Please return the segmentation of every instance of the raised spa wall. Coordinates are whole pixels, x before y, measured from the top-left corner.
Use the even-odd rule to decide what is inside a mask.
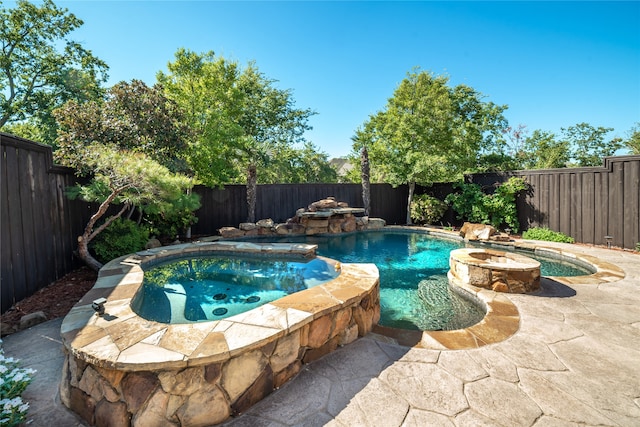
[[[528,293],[540,289],[540,261],[515,253],[511,253],[492,249],[474,248],[464,248],[451,251],[450,256],[450,269],[448,273],[448,279],[452,285],[462,286],[462,284],[469,285],[504,293]]]
[[[160,257],[220,253],[249,253],[259,256],[315,256],[315,246],[295,244],[256,244],[244,242],[215,242],[180,245],[149,250],[115,260],[104,266],[94,287],[64,318],[61,329],[66,356],[60,388],[61,401],[91,425],[126,426],[210,426],[242,412],[296,375],[304,365],[370,332],[380,317],[378,269],[372,264],[334,264],[341,272],[337,278],[324,284],[290,295],[247,312],[221,320],[188,324],[166,324],[145,320],[132,311],[129,304],[143,281],[143,265]],[[92,300],[107,298],[104,315],[98,316],[91,307]]]

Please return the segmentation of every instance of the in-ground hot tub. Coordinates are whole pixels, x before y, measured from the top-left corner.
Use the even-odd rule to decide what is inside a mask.
[[[537,290],[540,286],[540,262],[531,258],[515,253],[490,249],[472,248],[462,248],[450,252],[450,270],[448,274],[450,281],[455,284],[462,283],[492,290],[497,292],[516,293],[525,293]]]
[[[169,324],[145,319],[134,312],[130,303],[142,285],[146,265],[165,257],[207,254],[240,254],[276,260],[283,257],[315,258],[315,246],[299,244],[258,244],[243,242],[215,242],[179,245],[146,251],[112,261],[104,266],[95,285],[63,320],[61,331],[66,357],[60,389],[62,402],[92,425],[162,425],[207,426],[221,422],[233,414],[243,411],[297,374],[302,366],[369,332],[380,317],[378,269],[372,264],[335,264],[341,273],[334,279],[225,319],[181,324]],[[106,298],[104,315],[97,315],[92,307],[92,301]]]

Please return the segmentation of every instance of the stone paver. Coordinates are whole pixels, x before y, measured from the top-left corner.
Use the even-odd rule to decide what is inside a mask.
[[[262,426],[380,426],[384,427],[417,426],[511,426],[560,427],[580,425],[589,426],[640,426],[640,254],[572,245],[548,244],[553,246],[591,255],[622,267],[627,277],[609,283],[591,284],[562,284],[543,280],[543,291],[535,295],[508,295],[508,299],[517,307],[520,318],[518,331],[504,341],[475,348],[444,350],[405,347],[394,343],[387,337],[370,334],[304,367],[300,374],[241,415],[221,424],[225,427]],[[22,359],[40,371],[23,396],[32,403],[32,425],[84,425],[55,399],[62,363],[60,337],[40,333],[47,323],[5,338],[4,346],[6,354]],[[37,354],[32,351],[31,342],[38,342]],[[65,416],[63,422],[58,422],[57,416]]]

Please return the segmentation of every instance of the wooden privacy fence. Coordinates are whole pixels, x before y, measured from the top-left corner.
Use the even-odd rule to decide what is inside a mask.
[[[0,284],[2,312],[80,265],[73,253],[76,249],[76,242],[92,212],[91,204],[70,200],[64,195],[65,189],[76,182],[70,169],[53,165],[50,147],[0,132],[2,155],[0,164],[1,262]],[[477,174],[468,176],[467,180],[487,187],[506,180],[510,176],[522,176],[532,185],[532,191],[518,200],[518,212],[522,230],[534,226],[545,226],[572,236],[580,243],[606,244],[604,236],[613,236],[612,245],[632,249],[640,240],[640,156],[607,157],[602,167],[510,172],[502,174]],[[297,209],[328,196],[333,196],[353,207],[362,207],[361,185],[357,184],[277,184],[258,186],[256,213],[257,219],[270,218],[279,223],[294,215]],[[246,192],[244,185],[230,185],[221,190],[198,186],[194,191],[200,194],[202,206],[196,213],[199,220],[192,228],[193,235],[212,235],[223,226],[236,226],[247,219]],[[394,188],[386,184],[372,184],[371,189],[371,216],[383,218],[390,224],[403,224],[406,216],[407,185]],[[427,193],[442,199],[452,190],[452,184],[438,184],[428,188],[417,188],[417,193]],[[449,210],[442,222],[456,224],[454,214]]]
[[[66,187],[73,185],[75,178],[71,169],[54,166],[50,147],[6,134],[0,133],[2,156],[0,163],[1,194],[0,199],[1,224],[0,228],[1,254],[0,294],[2,313],[14,303],[32,294],[80,265],[72,253],[76,248],[76,240],[90,216],[90,207],[87,203],[69,200],[64,194]]]
[[[545,227],[570,235],[578,242],[601,245],[606,244],[605,236],[612,236],[611,245],[633,250],[640,241],[640,156],[636,156],[605,157],[603,167],[592,167],[518,171],[501,174],[478,174],[467,177],[470,181],[486,186],[505,181],[511,176],[524,177],[531,186],[531,193],[518,199],[518,215],[522,230],[532,227]]]
[[[313,202],[331,196],[348,203],[352,207],[363,207],[362,196],[362,186],[358,184],[275,184],[271,185],[258,185],[257,193],[256,219],[272,219],[278,224],[295,215],[297,209],[306,207]],[[246,187],[242,185],[230,185],[221,190],[199,186],[193,191],[201,196],[201,207],[196,213],[198,221],[192,228],[193,235],[215,235],[222,226],[235,226],[247,220],[248,212],[246,198]],[[409,189],[405,186],[394,188],[387,184],[371,184],[371,197],[370,216],[383,218],[390,224],[405,224],[405,210]]]

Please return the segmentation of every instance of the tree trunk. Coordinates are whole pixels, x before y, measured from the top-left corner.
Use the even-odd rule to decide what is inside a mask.
[[[370,210],[370,169],[368,153],[366,147],[363,147],[361,151],[361,169],[362,191],[363,202],[365,211],[364,214],[365,216],[369,216]]]
[[[86,233],[78,237],[78,252],[79,256],[86,265],[90,268],[95,271],[99,271],[103,265],[90,254],[88,247],[88,242],[86,238]]]
[[[89,221],[85,227],[84,233],[78,237],[78,255],[86,264],[89,267],[95,271],[99,271],[103,265],[90,254],[88,246],[91,240],[93,240],[98,234],[112,223],[116,219],[122,216],[129,207],[129,203],[125,203],[122,208],[117,214],[110,217],[100,226],[94,230],[94,226],[98,219],[102,217],[107,211],[112,201],[123,191],[130,186],[128,185],[116,189],[108,196],[106,200],[101,203],[96,213],[92,215]]]
[[[410,182],[409,185],[409,190],[407,206],[407,215],[406,222],[407,226],[412,224],[411,213],[411,209],[410,209],[413,196],[415,189],[415,182]]]
[[[252,223],[255,222],[256,195],[257,189],[257,179],[256,164],[250,164],[248,168],[247,181],[247,197],[248,213],[248,217],[247,221]]]

